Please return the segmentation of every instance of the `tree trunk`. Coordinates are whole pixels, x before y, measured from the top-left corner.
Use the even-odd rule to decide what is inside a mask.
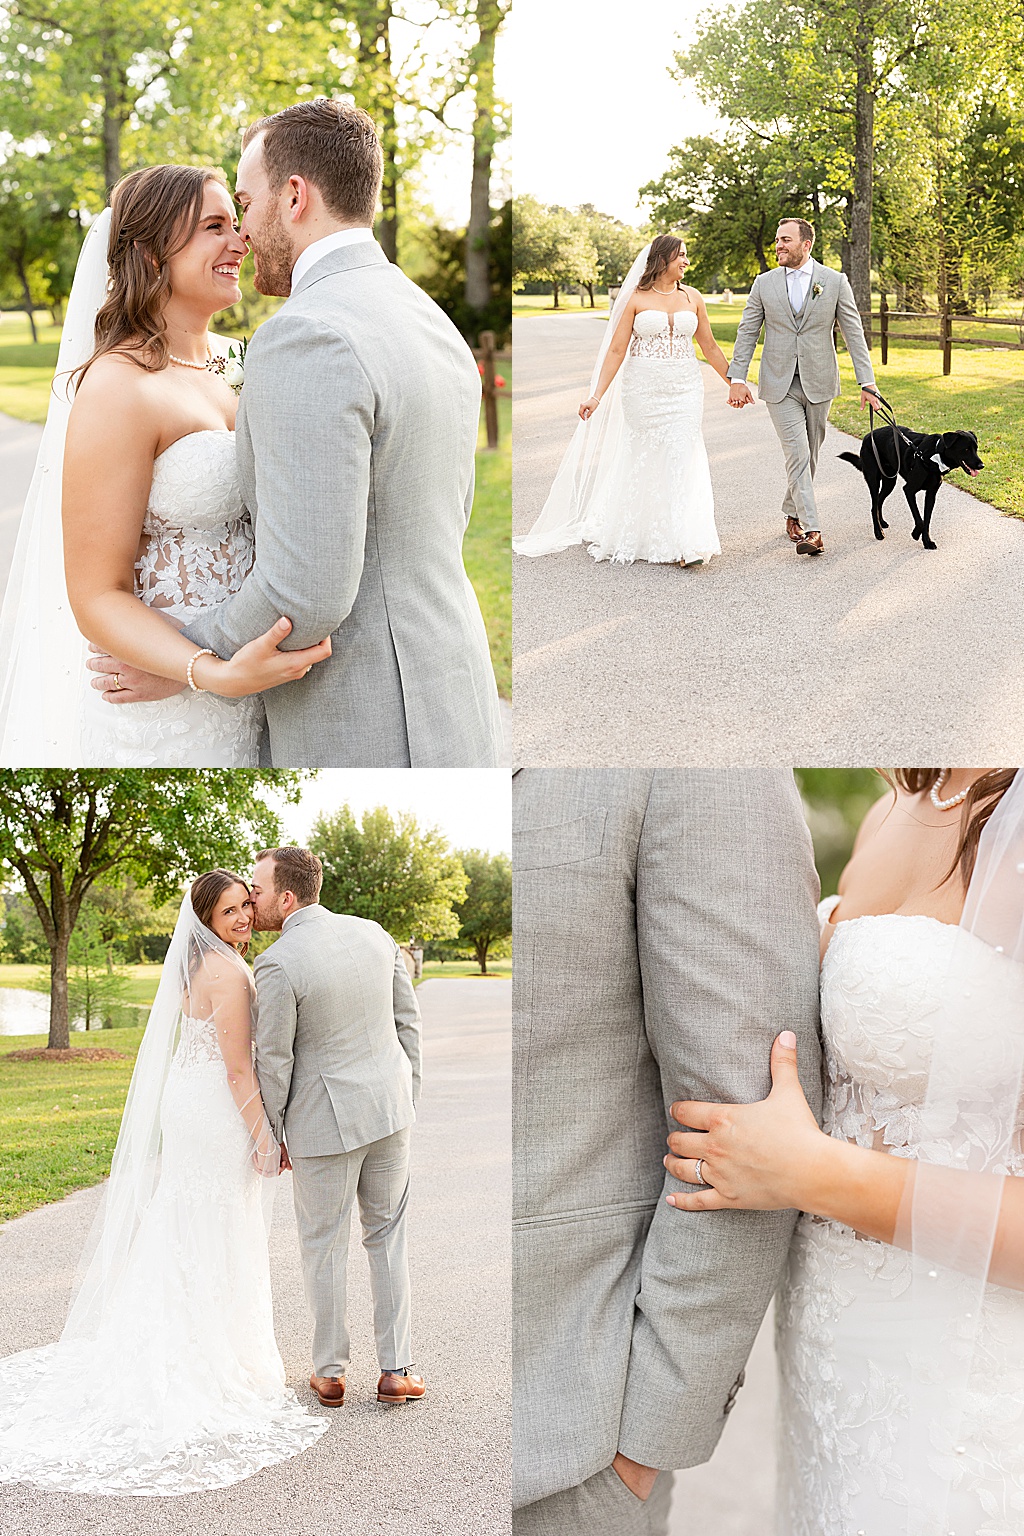
[[[19,253],[15,260],[16,267],[24,298],[24,307],[29,323],[32,342],[36,343],[38,338],[34,319],[33,306],[27,272],[22,255]]]
[[[467,304],[476,311],[483,311],[491,300],[490,265],[490,178],[494,142],[493,109],[494,99],[493,80],[495,40],[503,18],[496,0],[477,0],[476,13],[479,39],[471,54],[471,64],[476,75],[473,135],[473,159],[469,221],[467,226],[465,265],[466,269],[465,296]]]
[[[591,310],[596,307],[595,303],[594,284],[592,283],[586,283],[584,286],[586,287],[589,297]]]
[[[857,307],[861,311],[867,343],[871,346],[871,243],[873,195],[874,93],[873,29],[863,1],[857,25],[854,48],[856,63],[855,116],[855,161],[854,192],[850,223],[850,281]]]
[[[121,141],[122,115],[126,82],[120,78],[116,47],[112,35],[108,33],[103,40],[101,60],[104,107],[103,112],[102,131],[104,162],[104,177],[108,194],[121,177]]]
[[[69,1045],[69,1018],[67,969],[70,932],[65,923],[61,922],[59,915],[55,913],[58,925],[57,941],[51,952],[50,1022],[49,1028],[48,1049],[66,1049]]]
[[[815,247],[818,252],[818,259],[823,262],[823,246],[821,200],[819,187],[816,185],[813,190],[812,197],[813,219],[813,226],[815,234]]]
[[[553,282],[552,286],[553,290],[553,309],[559,309],[559,284]]]
[[[391,262],[397,264],[398,214],[398,138],[395,99],[396,91],[390,42],[391,0],[369,0],[358,10],[359,56],[362,74],[361,88],[365,98],[363,104],[375,120],[383,151],[383,180],[381,192],[382,217],[378,222],[377,235],[380,245]]]
[[[475,943],[475,949],[476,959],[482,975],[488,974],[487,969],[487,959],[489,947],[489,940],[477,940]]]

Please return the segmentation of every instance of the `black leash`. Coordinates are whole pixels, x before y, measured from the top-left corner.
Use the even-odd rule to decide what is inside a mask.
[[[901,471],[901,460],[900,443],[905,444],[911,456],[919,456],[919,451],[914,443],[906,435],[899,426],[893,409],[889,402],[877,392],[869,391],[879,401],[880,407],[877,413],[885,425],[892,429],[897,466],[896,476],[889,476],[883,469],[874,435],[874,425],[875,407],[869,402],[869,424],[872,448],[879,471],[884,479],[897,479]]]

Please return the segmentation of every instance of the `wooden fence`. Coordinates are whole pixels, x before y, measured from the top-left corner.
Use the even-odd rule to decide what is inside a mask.
[[[511,397],[511,392],[504,384],[497,386],[495,362],[499,360],[512,360],[511,349],[497,350],[495,346],[495,333],[486,330],[480,334],[480,346],[474,350],[474,355],[481,364],[482,386],[488,449],[496,449],[499,444],[499,429],[498,396]]]
[[[862,312],[863,318],[872,325],[878,321],[882,365],[887,365],[890,341],[914,340],[933,343],[941,349],[943,356],[943,375],[948,376],[951,372],[953,346],[972,346],[1003,350],[1024,350],[1024,319],[998,318],[979,315],[954,313],[948,305],[935,312],[903,311],[890,309],[883,293],[877,313]],[[954,335],[954,325],[966,323],[976,325],[1013,327],[1018,335],[1018,341],[1004,341]],[[935,320],[939,323],[937,331],[925,334],[890,330],[892,321],[917,321]]]

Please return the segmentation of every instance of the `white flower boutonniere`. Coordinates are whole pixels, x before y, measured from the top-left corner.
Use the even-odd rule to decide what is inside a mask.
[[[236,395],[240,395],[244,382],[244,364],[249,338],[244,338],[239,342],[230,344],[228,354],[211,359],[209,365],[211,370],[223,378]]]
[[[816,282],[812,288],[812,300],[820,296],[823,291],[823,288],[821,284]]]

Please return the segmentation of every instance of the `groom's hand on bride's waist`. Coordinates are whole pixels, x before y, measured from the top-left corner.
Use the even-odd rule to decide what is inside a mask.
[[[174,680],[149,674],[120,661],[90,644],[90,656],[86,663],[87,668],[96,675],[91,679],[91,686],[101,692],[107,702],[121,704],[163,700],[181,692],[185,685]]]

